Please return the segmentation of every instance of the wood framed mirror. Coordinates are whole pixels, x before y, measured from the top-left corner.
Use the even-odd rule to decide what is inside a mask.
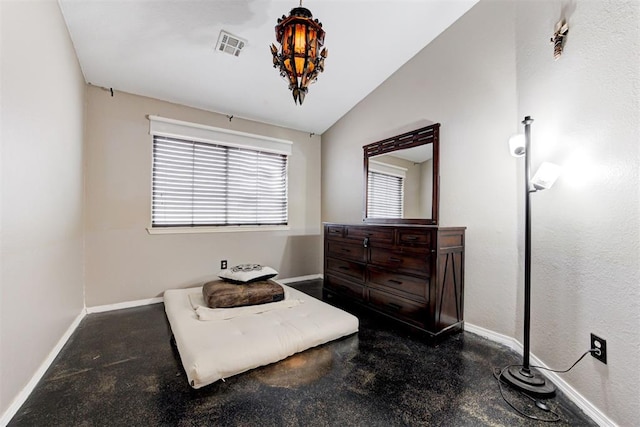
[[[364,222],[369,223],[419,224],[437,225],[439,208],[439,133],[440,123],[431,125],[376,142],[364,146]]]

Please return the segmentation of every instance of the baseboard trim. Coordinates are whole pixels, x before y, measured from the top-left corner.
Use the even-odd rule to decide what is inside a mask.
[[[464,331],[472,333],[488,339],[497,343],[504,345],[520,354],[524,351],[522,346],[517,340],[512,337],[507,336],[485,328],[469,323],[465,321]]]
[[[147,305],[159,303],[163,302],[163,297],[156,297],[154,298],[137,300],[118,303],[95,306],[86,308],[87,314],[99,313]],[[314,274],[312,275],[308,275],[281,279],[277,279],[277,281],[283,284],[293,283],[303,281],[320,279],[324,278],[322,274]]]
[[[316,274],[312,275],[309,275],[294,277],[282,279],[278,278],[277,281],[281,283],[286,285],[286,284],[298,282],[303,281],[320,279],[324,278],[322,274]]]
[[[583,396],[561,377],[557,373],[540,370],[539,372],[545,376],[550,380],[582,410],[587,415],[600,426],[605,427],[619,427],[616,423],[608,417],[587,399]],[[524,350],[522,344],[514,338],[465,322],[465,331],[478,335],[500,344],[504,345],[522,355]],[[531,364],[548,368],[548,366],[532,353],[530,356]]]
[[[136,307],[153,304],[159,303],[163,302],[163,297],[154,297],[154,298],[129,301],[119,303],[96,306],[86,308],[88,314],[98,313],[117,310]]]
[[[60,352],[71,336],[75,331],[86,314],[84,307],[72,322],[45,359],[33,375],[30,380],[20,392],[13,400],[10,405],[0,418],[0,426],[5,426],[8,424],[28,398]]]

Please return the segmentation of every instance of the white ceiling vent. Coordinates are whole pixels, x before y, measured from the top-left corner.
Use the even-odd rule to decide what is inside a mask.
[[[237,57],[245,46],[247,41],[238,37],[232,35],[222,30],[220,33],[216,46],[216,50],[220,52],[226,53]]]

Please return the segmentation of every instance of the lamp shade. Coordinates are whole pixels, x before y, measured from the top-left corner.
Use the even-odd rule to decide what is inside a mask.
[[[517,134],[512,136],[509,140],[509,150],[512,156],[517,157],[523,157],[526,151],[525,145],[526,141],[524,134]]]
[[[310,11],[303,7],[296,7],[290,11],[289,16],[280,18],[275,28],[277,42],[281,45],[279,50],[275,44],[270,45],[273,58],[273,68],[279,68],[281,76],[289,82],[289,88],[292,92],[295,103],[302,104],[308,89],[309,84],[315,82],[320,72],[324,71],[324,60],[327,56],[327,49],[323,48],[325,33],[320,22],[316,19],[314,20]]]
[[[536,190],[543,190],[551,188],[559,176],[561,172],[561,168],[557,165],[549,162],[543,162],[535,174],[531,181],[531,183]]]

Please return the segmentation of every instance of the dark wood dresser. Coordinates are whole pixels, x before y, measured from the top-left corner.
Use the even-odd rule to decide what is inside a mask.
[[[346,224],[324,223],[324,284],[323,291],[326,298],[337,298],[360,304],[421,331],[429,338],[434,338],[463,329],[464,275],[464,249],[465,227],[441,227],[434,225],[398,225]]]

